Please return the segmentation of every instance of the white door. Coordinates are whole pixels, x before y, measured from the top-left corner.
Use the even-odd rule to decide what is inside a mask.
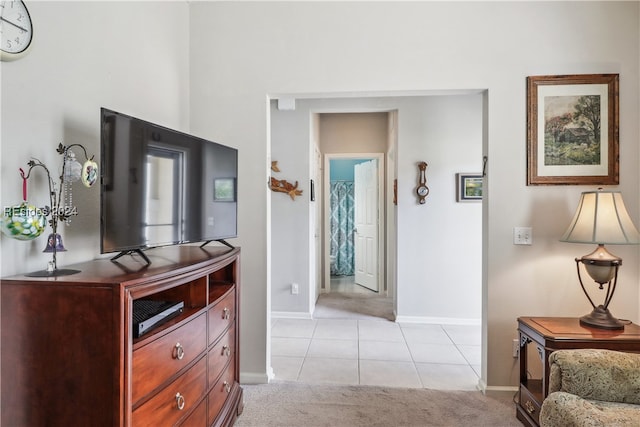
[[[378,182],[377,159],[355,165],[354,177],[354,203],[355,225],[356,229],[354,235],[355,265],[355,282],[378,293]]]

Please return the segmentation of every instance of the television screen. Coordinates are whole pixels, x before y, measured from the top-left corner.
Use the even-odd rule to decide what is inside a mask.
[[[101,253],[123,252],[161,246],[192,242],[203,242],[237,237],[237,149],[173,130],[102,107],[101,119]]]

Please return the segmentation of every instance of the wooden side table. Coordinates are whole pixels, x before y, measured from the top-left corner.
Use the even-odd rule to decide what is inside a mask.
[[[625,326],[624,330],[615,331],[585,327],[579,324],[579,318],[549,317],[519,317],[518,321],[520,366],[519,399],[516,408],[516,416],[525,426],[539,426],[539,410],[548,393],[549,371],[549,355],[554,351],[562,349],[581,349],[585,348],[606,349],[629,352],[640,352],[640,326],[632,323]],[[541,362],[541,373],[540,378],[528,378],[529,367],[527,353],[528,344],[534,345]]]

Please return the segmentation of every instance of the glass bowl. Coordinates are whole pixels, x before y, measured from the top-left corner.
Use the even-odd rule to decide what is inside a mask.
[[[32,240],[38,237],[44,232],[47,223],[46,218],[41,209],[24,202],[19,205],[4,208],[0,221],[0,230],[7,236],[19,240],[27,241]]]

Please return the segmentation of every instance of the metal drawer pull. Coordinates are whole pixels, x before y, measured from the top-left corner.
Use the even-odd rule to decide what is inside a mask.
[[[182,360],[183,359],[185,354],[184,349],[180,343],[179,342],[175,345],[174,349],[174,353],[173,358],[178,360]]]
[[[224,345],[222,349],[222,354],[228,357],[229,357],[231,353],[230,348],[228,345]]]
[[[185,398],[178,392],[175,397],[178,410],[183,410],[185,406]]]
[[[223,383],[225,391],[228,393],[231,391],[231,386],[227,381],[223,381],[225,382]]]
[[[524,404],[525,408],[529,414],[531,414],[535,411],[535,407],[534,406],[531,402],[532,401],[527,400]]]
[[[230,311],[229,309],[225,307],[223,310],[223,314],[222,318],[226,320],[228,320],[230,316]]]

